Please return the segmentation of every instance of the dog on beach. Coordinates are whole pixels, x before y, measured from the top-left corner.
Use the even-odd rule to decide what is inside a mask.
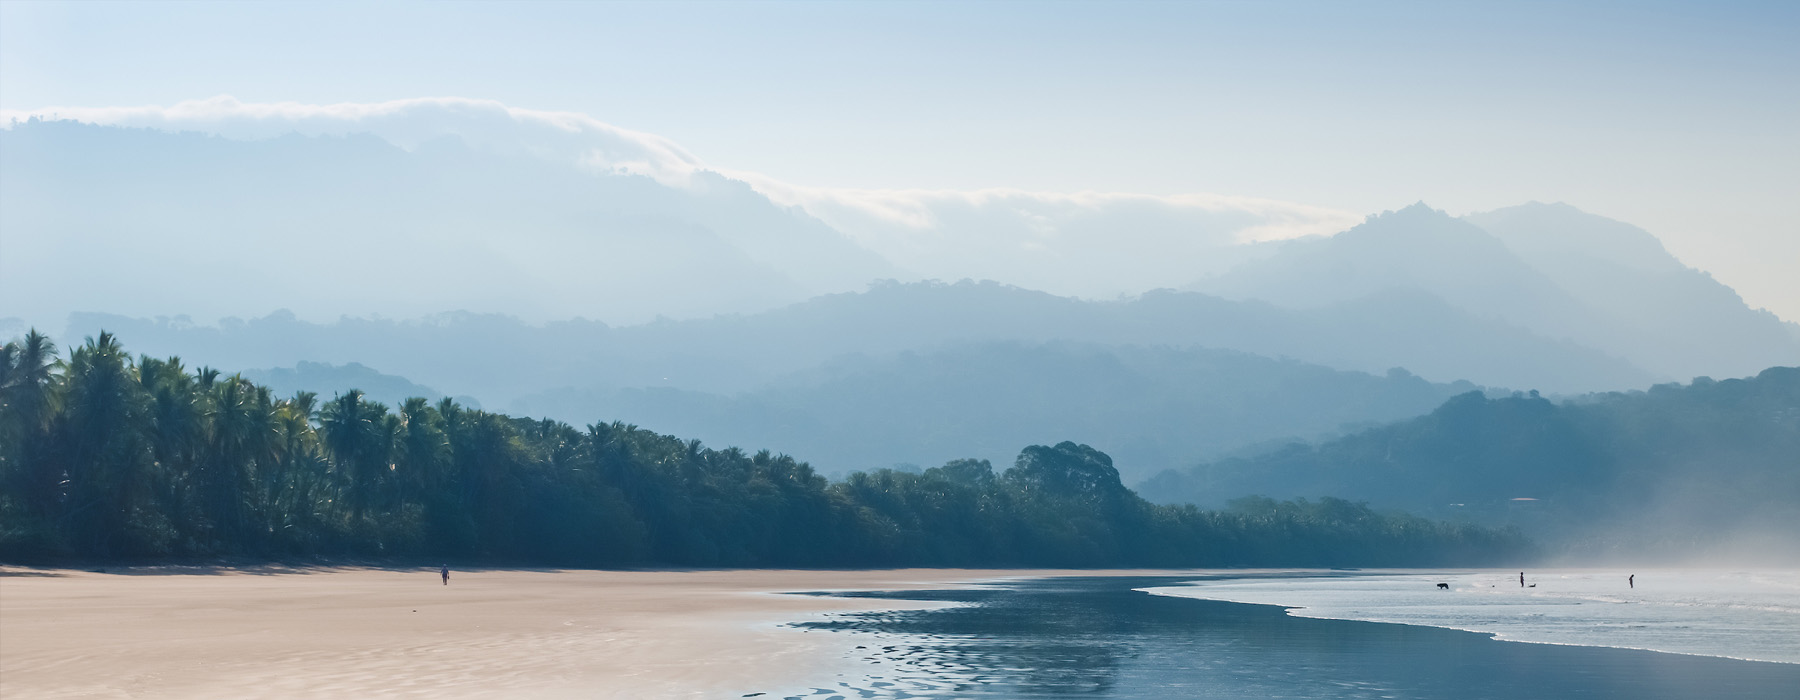
[[[1444,590],[1449,590],[1450,587],[1448,583],[1437,583],[1437,588]]]

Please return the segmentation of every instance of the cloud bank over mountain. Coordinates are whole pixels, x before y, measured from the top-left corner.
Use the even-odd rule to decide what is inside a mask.
[[[58,330],[71,312],[101,312],[131,317],[258,318],[280,308],[317,322],[347,316],[425,317],[449,311],[513,315],[535,324],[581,317],[614,325],[770,311],[824,295],[865,290],[876,280],[985,279],[1065,297],[1108,300],[1176,287],[1273,307],[1260,316],[1300,318],[1420,353],[1357,353],[1358,343],[1210,344],[1369,371],[1400,365],[1434,379],[1586,391],[1705,374],[1734,376],[1800,360],[1800,327],[1747,307],[1731,289],[1677,261],[1643,230],[1561,205],[1532,205],[1458,218],[1422,205],[1367,218],[1300,204],[1207,194],[1045,193],[1016,190],[859,190],[813,187],[711,165],[667,139],[610,125],[581,114],[516,109],[495,101],[433,98],[366,104],[255,104],[219,98],[162,107],[39,110],[7,114],[0,149],[0,320]],[[1525,361],[1515,352],[1477,361],[1469,359],[1512,346],[1559,349],[1560,361]],[[358,357],[300,357],[293,360],[367,361]]]
[[[1061,294],[1103,298],[1184,284],[1200,274],[1224,271],[1244,258],[1239,243],[1333,233],[1357,222],[1359,215],[1327,208],[1272,200],[1204,194],[1163,196],[1123,193],[1052,193],[997,189],[968,192],[937,190],[847,190],[785,182],[762,174],[708,164],[666,138],[614,126],[582,114],[514,108],[495,101],[460,98],[419,98],[376,103],[247,103],[225,96],[162,107],[58,107],[0,112],[8,124],[39,118],[73,120],[89,124],[211,134],[237,141],[267,140],[285,136],[338,137],[368,134],[414,154],[451,140],[482,155],[562,165],[594,177],[641,176],[678,191],[705,193],[740,181],[776,206],[796,208],[895,266],[888,275],[905,279],[990,278]],[[860,288],[867,280],[803,286],[812,294]],[[625,314],[608,320],[639,320],[644,314]],[[772,262],[749,249],[760,264]],[[673,308],[652,313],[685,313]]]
[[[1227,270],[1255,254],[1241,244],[1336,233],[1361,219],[1346,212],[1285,202],[1202,194],[1167,196],[1089,192],[1062,194],[1003,189],[964,191],[930,190],[867,191],[796,187],[752,177],[744,178],[778,201],[792,202],[897,265],[937,279],[998,279],[1030,288],[1096,299],[1182,285],[1198,275]]]
[[[37,118],[78,121],[91,124],[213,134],[236,140],[262,140],[293,134],[322,137],[369,133],[409,151],[443,137],[456,137],[473,148],[500,155],[523,155],[584,165],[598,170],[647,175],[667,184],[681,184],[702,167],[699,160],[672,142],[655,135],[626,130],[577,113],[520,109],[490,100],[462,98],[414,98],[375,103],[308,104],[295,102],[244,103],[228,95],[188,101],[169,106],[98,107],[50,107],[28,110],[0,110],[0,119],[11,122]]]

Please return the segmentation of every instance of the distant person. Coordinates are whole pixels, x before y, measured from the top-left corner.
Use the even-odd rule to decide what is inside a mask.
[[[447,585],[450,571],[447,565],[441,566],[440,574],[442,578],[443,585]]]
[[[1520,572],[1519,576],[1519,580],[1521,587],[1525,587],[1525,576],[1523,572]]]
[[[1634,584],[1635,575],[1628,575],[1628,586],[1633,589],[1635,588],[1635,582]]]

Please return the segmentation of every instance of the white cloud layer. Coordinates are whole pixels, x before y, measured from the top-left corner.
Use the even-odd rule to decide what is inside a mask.
[[[312,136],[369,133],[409,150],[435,139],[454,137],[479,150],[563,162],[596,171],[644,175],[674,187],[698,186],[693,174],[707,169],[743,181],[777,203],[798,207],[900,267],[923,277],[993,279],[1056,293],[1104,297],[1184,284],[1243,259],[1243,243],[1338,232],[1360,221],[1360,214],[1275,200],[1204,194],[1168,196],[1100,192],[1050,193],[1003,189],[971,191],[921,190],[856,190],[797,185],[752,172],[711,167],[668,139],[607,124],[584,114],[520,109],[494,101],[463,98],[418,98],[376,103],[248,103],[222,96],[165,106],[113,107],[57,107],[29,110],[0,110],[0,120],[8,123],[36,116],[100,124],[210,133],[233,139],[261,139],[296,133]]]
[[[732,173],[776,201],[800,207],[901,267],[942,279],[991,278],[1035,289],[1089,297],[1106,297],[1184,285],[1240,262],[1250,251],[1240,244],[1335,233],[1356,224],[1362,217],[1347,212],[1271,200],[1203,194],[1168,196],[1100,192],[1048,193],[1008,189],[962,190],[854,190],[795,186],[748,173]]]
[[[103,107],[52,107],[29,110],[0,110],[0,120],[8,124],[30,118],[68,119],[97,124],[212,133],[234,139],[263,139],[294,133],[311,136],[369,133],[408,150],[435,139],[458,136],[471,147],[496,153],[566,160],[598,169],[646,175],[670,184],[681,184],[701,166],[699,160],[667,139],[610,125],[578,113],[531,110],[509,107],[496,101],[464,98],[416,98],[374,103],[303,104],[294,102],[245,103],[227,95],[183,102],[170,106]]]

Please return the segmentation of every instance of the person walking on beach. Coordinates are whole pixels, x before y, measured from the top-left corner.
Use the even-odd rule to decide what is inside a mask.
[[[442,578],[443,584],[447,586],[450,571],[447,564],[441,567],[440,573]]]
[[[1634,589],[1635,587],[1634,578],[1635,580],[1635,575],[1628,575],[1628,587]]]
[[[1525,577],[1524,572],[1520,572],[1519,580],[1521,587],[1525,587]]]

